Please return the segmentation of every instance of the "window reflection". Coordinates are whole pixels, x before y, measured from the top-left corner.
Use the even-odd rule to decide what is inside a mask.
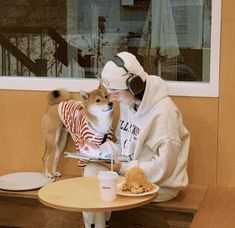
[[[209,82],[211,30],[211,0],[115,0],[111,3],[107,0],[96,1],[92,0],[42,0],[38,1],[30,0],[2,0],[0,11],[0,72],[1,76],[12,76],[41,77],[39,76],[70,78],[91,78],[101,70],[106,61],[113,57],[117,52],[126,50],[135,54],[149,74],[156,74],[167,80],[184,81],[198,81]]]

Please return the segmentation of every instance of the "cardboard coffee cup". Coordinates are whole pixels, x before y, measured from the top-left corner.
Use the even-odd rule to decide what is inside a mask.
[[[100,193],[101,200],[106,201],[113,201],[116,199],[117,189],[117,178],[118,176],[116,172],[110,171],[99,171],[98,176]]]

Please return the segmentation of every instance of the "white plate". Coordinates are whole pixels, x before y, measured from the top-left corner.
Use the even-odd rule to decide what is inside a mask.
[[[132,193],[129,191],[123,191],[121,190],[122,188],[123,183],[119,184],[118,185],[117,190],[117,194],[119,195],[131,197],[142,196],[144,196],[152,194],[158,192],[160,187],[158,185],[152,184],[153,187],[151,191],[137,194],[133,193]]]
[[[35,172],[17,172],[15,173],[8,174],[6,175],[0,176],[0,189],[5,190],[15,191],[19,191],[32,190],[40,188],[45,185],[54,181],[54,179],[44,177],[44,175],[43,173]]]

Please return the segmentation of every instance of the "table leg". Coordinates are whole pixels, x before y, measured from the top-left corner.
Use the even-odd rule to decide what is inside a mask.
[[[105,212],[96,212],[95,219],[95,228],[105,228],[105,222],[106,224],[105,217]]]

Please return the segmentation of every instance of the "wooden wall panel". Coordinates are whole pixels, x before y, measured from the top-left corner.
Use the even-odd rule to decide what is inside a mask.
[[[218,135],[219,133],[218,142],[218,171],[217,169],[218,177],[217,184],[220,186],[235,186],[235,180],[234,176],[235,172],[235,136],[234,132],[235,126],[235,75],[235,44],[235,18],[234,14],[235,8],[235,1],[224,0],[223,3],[222,21],[221,40],[221,56],[220,75],[221,73],[220,82],[220,88],[219,111],[219,128]]]
[[[227,21],[229,20],[234,21],[235,19],[235,2],[230,0],[221,0],[222,4],[222,19],[223,21]]]
[[[38,160],[41,160],[43,149],[43,140],[41,128],[41,116],[44,110],[45,104],[44,98],[44,94],[39,92],[21,91],[0,91],[0,105],[2,112],[0,125],[1,133],[0,141],[1,159],[1,163],[0,167],[6,169],[8,168],[24,170],[39,170],[40,168]]]
[[[182,113],[185,125],[189,131],[191,135],[191,141],[189,157],[189,166],[188,164],[189,179],[190,183],[206,185],[214,186],[216,185],[217,143],[217,136],[218,108],[218,98],[204,98],[182,97],[176,97],[173,99]]]

